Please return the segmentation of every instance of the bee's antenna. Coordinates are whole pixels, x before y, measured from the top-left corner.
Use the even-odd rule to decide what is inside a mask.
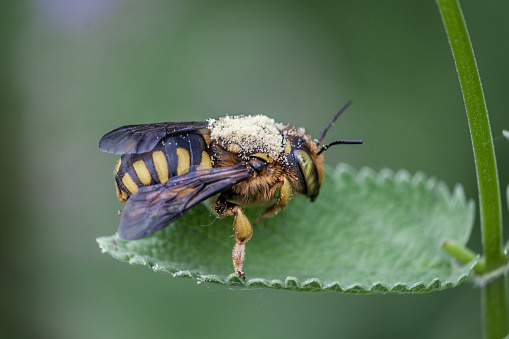
[[[323,146],[317,154],[318,155],[325,151],[326,150],[330,147],[334,145],[343,144],[361,144],[364,142],[361,140],[338,140]]]
[[[332,126],[337,119],[352,103],[352,102],[350,99],[335,115],[327,125],[322,131],[320,135],[318,140],[319,144],[321,144],[329,128],[332,127]],[[329,144],[330,146],[333,144]]]

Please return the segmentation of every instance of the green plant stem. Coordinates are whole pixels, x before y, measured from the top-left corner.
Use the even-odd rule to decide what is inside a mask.
[[[481,299],[483,319],[483,326],[485,330],[485,338],[504,338],[507,334],[507,313],[500,310],[506,310],[506,279],[504,275],[502,275],[482,288],[482,294]]]
[[[473,51],[458,0],[437,0],[439,6],[452,50],[463,94],[472,139],[479,190],[484,255],[486,259],[487,270],[492,270],[504,263],[504,257],[502,251],[501,204],[497,169],[489,120],[481,84]]]
[[[507,260],[502,250],[502,226],[500,190],[493,143],[489,120],[480,78],[468,32],[458,0],[437,0],[438,5],[452,51],[462,90],[473,146],[479,193],[481,228],[486,273],[501,267]],[[505,289],[505,276],[488,282],[482,289],[482,303],[484,330],[486,338],[499,338],[507,333],[507,311]]]
[[[460,264],[467,264],[472,261],[478,257],[477,253],[474,252],[465,246],[460,244],[455,241],[451,240],[452,241],[447,241],[443,243],[442,247],[444,251],[457,260]],[[477,263],[474,267],[474,271],[480,275],[485,269],[485,263],[483,259],[479,258]]]

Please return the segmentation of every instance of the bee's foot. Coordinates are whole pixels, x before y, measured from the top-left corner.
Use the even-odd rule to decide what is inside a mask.
[[[244,282],[245,280],[245,276],[244,272],[240,271],[235,272],[237,273],[239,278],[241,278]]]

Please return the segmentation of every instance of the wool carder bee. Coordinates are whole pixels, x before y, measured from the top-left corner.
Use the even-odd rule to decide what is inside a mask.
[[[244,213],[242,205],[249,204],[263,205],[274,202],[262,212],[256,222],[260,222],[263,218],[273,216],[285,207],[294,193],[305,195],[313,202],[318,195],[324,174],[323,152],[333,145],[342,144],[361,144],[362,140],[338,140],[326,145],[322,145],[325,134],[339,116],[352,102],[348,102],[332,119],[322,132],[317,140],[312,139],[304,129],[278,123],[264,115],[248,116],[227,116],[202,122],[171,122],[123,126],[108,133],[100,139],[99,147],[103,151],[122,155],[114,171],[118,199],[124,204],[117,236],[127,240],[138,239],[165,227],[191,208],[206,199],[217,196],[211,208],[218,217],[234,216],[233,224],[235,243],[232,254],[234,270],[241,277],[245,277],[242,269],[245,256],[245,245],[252,236],[252,225]]]

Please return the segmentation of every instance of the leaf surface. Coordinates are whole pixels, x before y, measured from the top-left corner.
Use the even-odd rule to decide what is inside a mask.
[[[254,226],[253,236],[246,246],[245,283],[232,272],[231,253],[234,243],[232,227],[233,218],[216,219],[205,204],[199,205],[165,228],[147,237],[126,242],[115,235],[96,239],[102,250],[117,259],[134,264],[148,265],[154,270],[193,278],[199,281],[210,281],[232,285],[311,291],[324,290],[354,293],[417,293],[434,291],[455,286],[468,278],[476,261],[463,266],[456,265],[440,248],[445,240],[453,240],[465,245],[471,233],[474,217],[474,203],[466,200],[462,187],[457,185],[453,193],[442,183],[418,173],[412,176],[404,170],[395,173],[387,169],[377,173],[369,169],[358,171],[342,163],[335,170],[328,167],[320,194],[314,203],[300,196],[294,196],[286,209]],[[263,208],[245,208],[249,219],[254,221]]]

